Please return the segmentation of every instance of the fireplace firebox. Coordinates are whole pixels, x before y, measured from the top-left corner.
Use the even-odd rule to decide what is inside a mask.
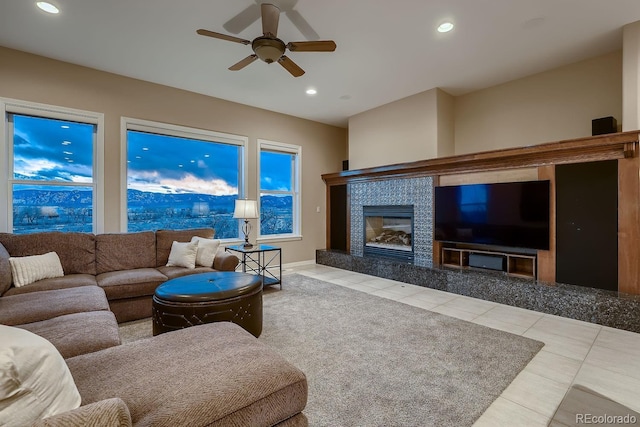
[[[414,222],[414,205],[387,205],[385,206],[363,206],[364,230],[363,255],[386,258],[413,264],[414,260],[413,234]]]

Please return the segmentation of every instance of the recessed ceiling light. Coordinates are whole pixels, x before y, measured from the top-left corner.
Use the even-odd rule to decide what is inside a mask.
[[[306,90],[306,93],[309,95],[313,95],[317,94],[317,90],[312,88],[310,88]]]
[[[451,31],[454,27],[454,25],[450,22],[445,22],[441,24],[440,24],[437,29],[438,32],[445,33]]]
[[[37,7],[44,11],[48,13],[54,14],[58,14],[59,13],[59,9],[54,5],[48,2],[43,1],[40,1],[36,2]]]

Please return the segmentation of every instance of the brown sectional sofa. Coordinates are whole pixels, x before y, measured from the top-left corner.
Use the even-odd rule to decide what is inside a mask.
[[[37,422],[33,426],[273,426],[308,426],[307,418],[301,413],[307,401],[307,382],[304,374],[239,326],[228,322],[207,324],[171,332],[121,345],[116,318],[120,322],[151,316],[151,297],[157,285],[171,278],[198,272],[235,269],[239,259],[230,254],[218,253],[213,268],[201,267],[190,269],[166,266],[172,241],[189,241],[193,235],[208,238],[213,236],[213,229],[180,230],[123,234],[39,233],[28,235],[0,234],[0,324],[23,328],[50,340],[65,359],[82,398],[81,407]],[[51,251],[58,253],[65,275],[59,278],[45,279],[19,288],[13,287],[8,257],[42,254]]]
[[[0,233],[0,293],[2,297],[38,291],[97,285],[105,291],[111,309],[119,323],[151,316],[151,299],[155,289],[159,284],[169,279],[183,275],[217,270],[233,272],[238,262],[237,256],[224,252],[219,252],[214,261],[214,267],[197,267],[193,269],[166,266],[173,241],[188,242],[193,236],[213,238],[214,230],[209,228],[184,230],[163,230],[133,233],[94,234],[86,233],[46,232],[23,235]],[[23,287],[12,286],[8,256],[17,257],[42,254],[52,251],[58,253],[64,272],[64,277],[45,279]]]

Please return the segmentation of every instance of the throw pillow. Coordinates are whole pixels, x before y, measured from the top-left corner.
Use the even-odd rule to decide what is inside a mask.
[[[36,420],[62,413],[80,407],[81,398],[70,372],[63,358],[54,346],[47,340],[31,332],[15,327],[0,325],[0,426],[19,426],[30,425]]]
[[[45,254],[39,255],[20,257],[10,257],[9,260],[11,267],[14,286],[19,287],[24,286],[35,282],[39,280],[64,276],[63,269],[59,258],[56,252],[50,252]]]
[[[197,242],[198,245],[197,250],[196,261],[196,265],[201,266],[212,267],[215,257],[220,245],[221,241],[218,239],[209,239],[196,236],[191,238],[191,242]]]
[[[174,266],[185,267],[189,269],[195,269],[198,242],[181,242],[173,241],[168,261],[167,266]]]

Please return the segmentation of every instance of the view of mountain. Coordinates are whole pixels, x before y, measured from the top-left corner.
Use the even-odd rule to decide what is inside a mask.
[[[172,194],[145,192],[137,190],[128,190],[128,231],[137,231],[173,228],[209,227],[216,228],[217,236],[221,238],[232,238],[238,236],[238,221],[232,217],[236,195],[226,195],[218,196],[192,193]],[[14,213],[14,232],[23,232],[53,230],[90,231],[92,220],[92,191],[74,188],[65,191],[53,190],[43,186],[37,189],[16,190],[13,194]],[[292,231],[292,201],[290,196],[278,197],[269,195],[261,197],[261,208],[262,212],[261,225],[263,234],[275,234]]]

